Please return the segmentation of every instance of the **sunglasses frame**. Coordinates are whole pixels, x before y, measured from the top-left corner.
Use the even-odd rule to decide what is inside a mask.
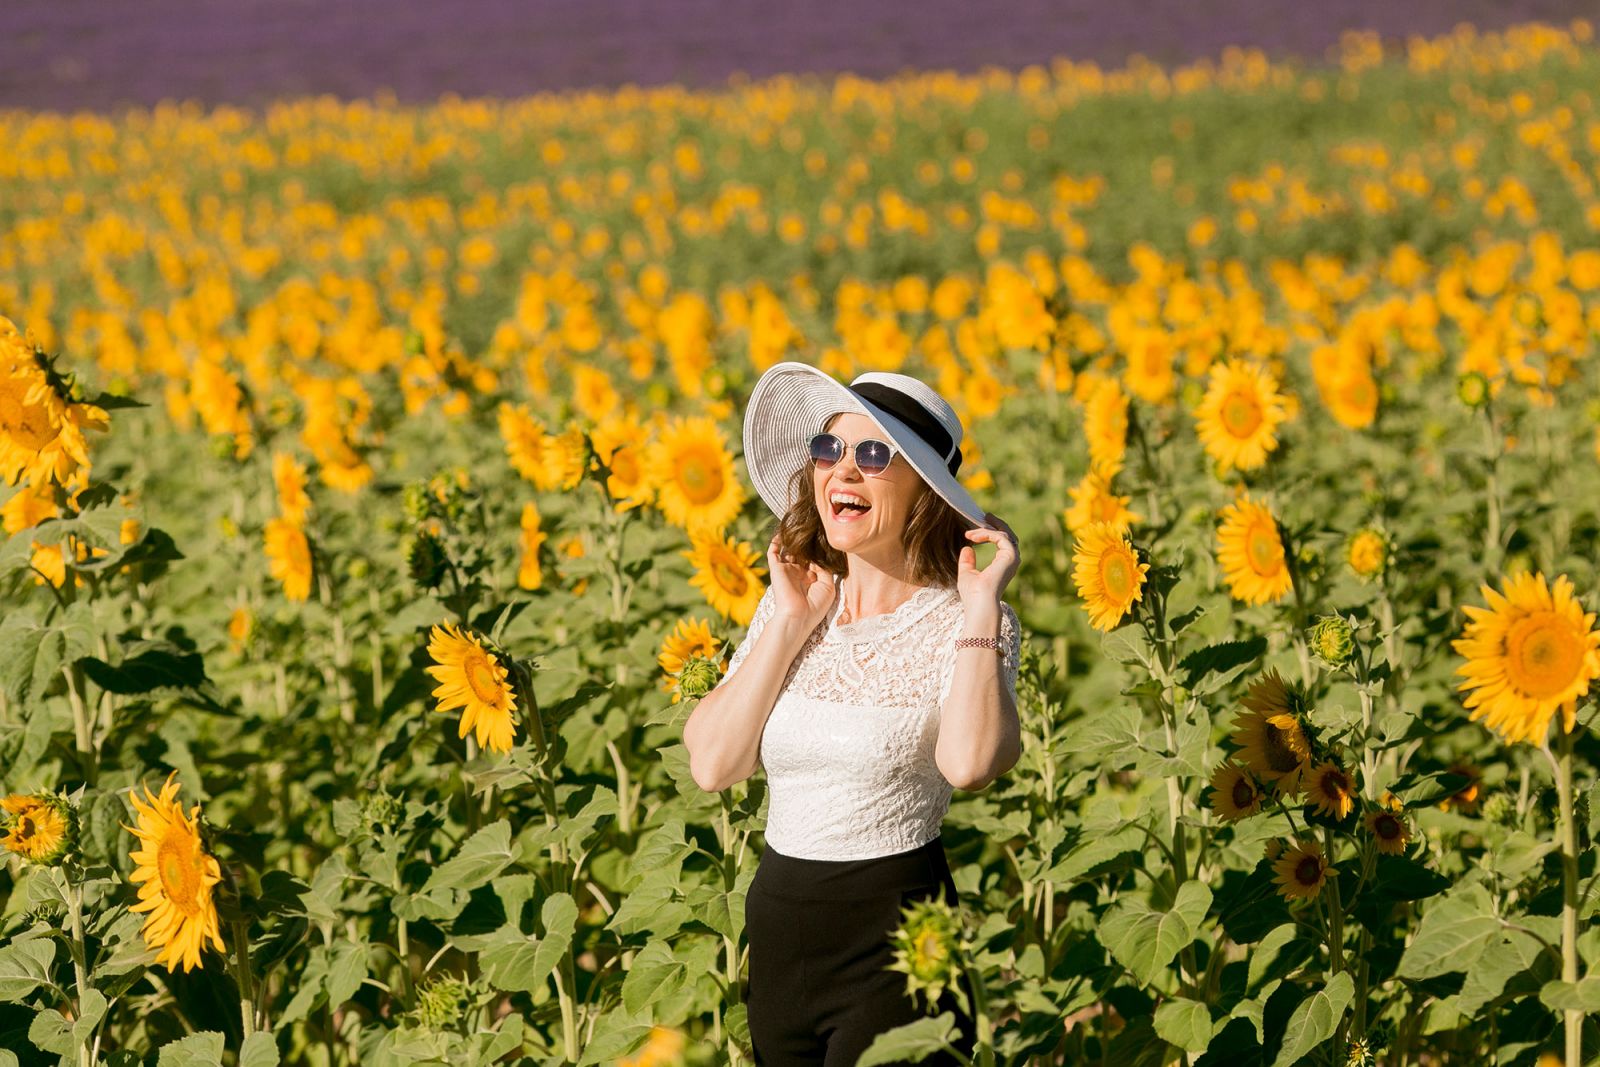
[[[887,471],[901,451],[893,442],[871,437],[852,443],[846,441],[840,436],[829,431],[819,431],[808,438],[808,456],[812,464],[821,470],[830,470],[847,455],[855,457],[855,451],[861,444],[874,443],[885,446],[889,451],[889,460],[881,470],[868,470],[856,460],[857,469],[864,475],[875,478]],[[828,467],[820,467],[820,461],[814,456],[815,442],[822,437],[830,437],[839,442],[842,448],[839,458],[832,461]]]

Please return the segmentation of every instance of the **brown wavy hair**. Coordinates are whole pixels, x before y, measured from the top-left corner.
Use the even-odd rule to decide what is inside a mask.
[[[964,535],[971,522],[920,479],[920,491],[911,508],[903,535],[903,547],[909,566],[909,578],[914,584],[951,588],[957,583],[959,551],[969,543]],[[789,498],[795,501],[777,524],[775,532],[780,553],[799,564],[817,563],[839,578],[848,574],[846,555],[829,544],[814,497],[811,462],[807,461],[791,477],[788,488]]]

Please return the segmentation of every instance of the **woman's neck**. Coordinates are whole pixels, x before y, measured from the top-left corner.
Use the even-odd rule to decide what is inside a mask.
[[[839,622],[843,623],[870,616],[889,613],[895,610],[918,592],[921,587],[912,582],[904,572],[892,573],[851,559],[849,573],[841,580],[840,593],[843,602]]]

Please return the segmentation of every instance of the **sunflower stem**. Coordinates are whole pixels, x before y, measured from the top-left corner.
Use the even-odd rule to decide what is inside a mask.
[[[80,754],[86,784],[93,788],[97,781],[97,754],[94,747],[88,711],[83,696],[83,686],[82,667],[76,664],[63,666],[62,672],[67,684],[67,690],[73,715],[76,750]]]
[[[85,941],[82,916],[82,906],[83,892],[81,883],[74,878],[68,896],[69,920],[71,931],[70,950],[74,969],[76,1001],[74,1005],[74,1018],[81,1017],[83,999],[90,988],[87,971]],[[93,1062],[87,1042],[87,1036],[78,1042],[77,1060],[81,1067],[91,1067]]]
[[[239,988],[243,1037],[248,1039],[254,1031],[255,1016],[254,985],[249,956],[249,926],[245,920],[237,920],[232,923],[236,949],[234,963]]]
[[[1561,729],[1558,736],[1557,785],[1559,802],[1563,900],[1562,909],[1562,981],[1575,984],[1578,980],[1578,859],[1573,790],[1573,738],[1570,732]],[[1584,1011],[1570,1008],[1565,1011],[1565,1063],[1571,1065],[1581,1064],[1581,1034]]]

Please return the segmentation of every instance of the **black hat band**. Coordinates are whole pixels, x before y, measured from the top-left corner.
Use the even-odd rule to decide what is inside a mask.
[[[935,418],[920,404],[903,392],[878,382],[847,385],[849,390],[861,398],[892,414],[904,423],[941,456],[945,458],[947,468],[953,476],[961,464],[962,456],[953,439],[942,423]]]

